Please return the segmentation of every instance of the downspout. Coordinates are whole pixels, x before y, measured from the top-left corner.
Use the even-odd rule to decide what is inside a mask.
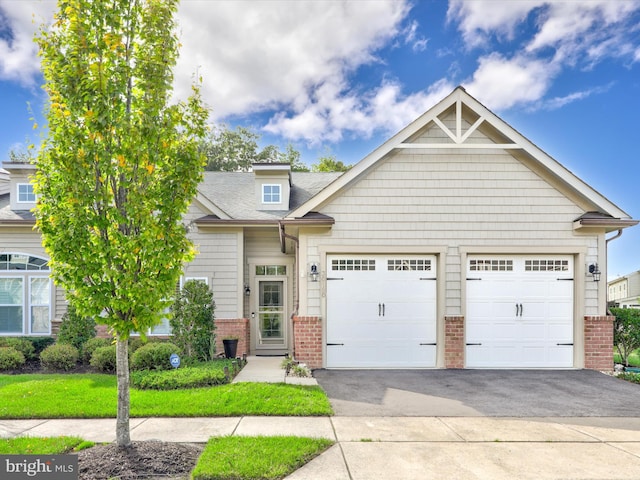
[[[295,286],[294,309],[291,315],[290,319],[292,346],[292,358],[295,358],[295,332],[293,326],[293,318],[298,315],[299,306],[300,284],[299,286],[298,276],[299,248],[299,238],[290,234],[286,233],[283,223],[279,220],[278,225],[280,230],[281,248],[281,253],[286,253],[286,239],[292,240],[295,244],[294,269],[295,274],[294,278],[296,281]]]
[[[607,239],[606,240],[605,245],[606,245],[605,249],[605,253],[607,260],[607,272],[608,270],[608,246],[609,242],[620,237],[623,233],[623,229],[619,229],[616,235],[613,236]],[[608,292],[608,287],[607,285],[606,292],[606,311],[607,315],[611,316],[612,314],[609,309]]]

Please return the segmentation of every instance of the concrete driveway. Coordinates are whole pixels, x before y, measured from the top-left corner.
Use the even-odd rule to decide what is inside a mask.
[[[640,386],[592,370],[570,370],[566,371],[550,370],[315,370],[314,376],[330,398],[336,416],[402,416],[525,417],[640,417]]]

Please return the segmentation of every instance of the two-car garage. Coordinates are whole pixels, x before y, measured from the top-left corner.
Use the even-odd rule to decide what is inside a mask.
[[[326,345],[326,368],[429,368],[437,365],[438,338],[437,305],[438,277],[436,255],[328,255],[326,291],[327,308]],[[572,256],[489,256],[470,256],[466,260],[465,366],[469,368],[571,368],[573,364],[573,313],[574,297]]]

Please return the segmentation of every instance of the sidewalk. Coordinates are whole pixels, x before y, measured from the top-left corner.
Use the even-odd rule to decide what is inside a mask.
[[[131,418],[131,437],[133,441],[156,440],[174,442],[205,442],[212,436],[294,435],[327,438],[338,443],[287,478],[291,480],[337,479],[358,480],[401,478],[509,479],[640,479],[640,419],[565,419],[536,419],[424,417],[231,417],[225,418]],[[0,437],[76,435],[96,442],[113,442],[115,438],[115,419],[69,420],[0,420]]]
[[[628,480],[640,478],[640,417],[581,417],[531,418],[455,417],[336,416],[332,417],[236,417],[214,418],[132,418],[130,422],[132,441],[157,440],[171,442],[205,442],[212,436],[297,435],[332,439],[335,445],[287,478],[291,480],[340,480],[417,479],[425,478],[467,480],[476,479],[496,480],[517,479],[546,480],[574,479],[593,480],[611,479]],[[0,420],[0,437],[76,435],[84,439],[99,442],[115,442],[116,419],[92,419],[42,420]],[[247,365],[234,381],[296,382],[300,379],[286,377],[279,367],[282,357],[250,357]],[[315,379],[301,379],[313,384]]]

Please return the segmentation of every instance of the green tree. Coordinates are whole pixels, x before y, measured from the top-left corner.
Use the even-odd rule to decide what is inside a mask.
[[[629,366],[628,361],[628,357],[632,352],[640,347],[640,310],[629,308],[612,308],[611,311],[615,316],[614,327],[614,344],[620,355],[625,366]]]
[[[249,172],[253,163],[290,163],[293,171],[308,171],[307,167],[300,160],[300,153],[289,143],[284,153],[276,145],[268,145],[261,149],[258,143],[261,136],[248,128],[239,126],[232,130],[225,125],[221,125],[212,130],[209,136],[200,143],[200,148],[207,159],[205,170],[212,171]]]
[[[215,356],[215,335],[214,312],[215,306],[212,293],[206,283],[196,280],[189,280],[184,285],[172,306],[172,316],[169,321],[172,328],[173,341],[182,351],[187,358],[205,361],[212,360]]]
[[[316,172],[345,172],[351,169],[353,165],[346,165],[341,161],[337,160],[336,156],[331,154],[323,156],[318,159],[318,163],[312,165],[311,171]]]
[[[204,136],[208,114],[202,105],[197,85],[188,101],[170,105],[169,100],[178,48],[174,22],[178,0],[59,0],[52,27],[41,27],[37,36],[48,101],[46,112],[47,132],[37,158],[36,190],[40,196],[36,212],[37,226],[43,235],[43,244],[51,259],[52,277],[57,284],[63,287],[80,315],[93,317],[109,326],[116,340],[118,400],[116,439],[118,447],[130,446],[128,338],[133,331],[143,335],[161,320],[163,310],[168,307],[184,262],[193,258],[194,252],[181,221],[202,177],[204,158],[198,150],[198,140]]]

